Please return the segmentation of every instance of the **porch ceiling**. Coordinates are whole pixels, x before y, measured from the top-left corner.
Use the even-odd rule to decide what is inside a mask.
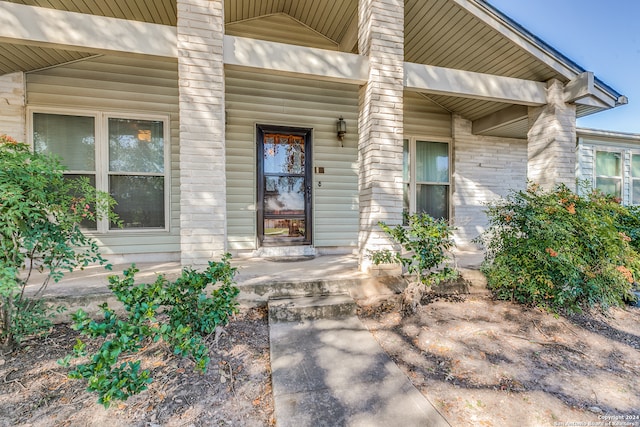
[[[555,52],[545,58],[544,48],[535,47],[539,41],[532,35],[524,42],[509,35],[518,31],[517,24],[506,21],[481,0],[405,0],[405,61],[416,63],[543,82],[555,77],[566,83],[571,77],[566,70],[579,68]],[[357,51],[357,18],[358,0],[225,0],[225,23],[241,29],[242,23],[259,18],[288,15],[307,31],[313,31],[340,50],[349,52]],[[0,0],[6,2],[173,26],[177,25],[176,0]],[[0,43],[0,73],[34,70],[88,57],[91,53],[15,44]],[[431,94],[424,95],[446,109],[471,120],[484,117],[509,106],[498,102]],[[592,107],[578,106],[578,115],[587,115],[600,109]],[[289,31],[282,42],[297,43]],[[492,26],[493,19],[499,24]]]

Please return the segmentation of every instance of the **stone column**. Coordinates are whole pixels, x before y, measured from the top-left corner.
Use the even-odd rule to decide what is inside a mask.
[[[6,134],[14,138],[20,142],[26,142],[25,108],[26,104],[25,76],[23,72],[16,72],[0,76],[0,134]]]
[[[180,132],[180,190],[181,264],[200,266],[220,256],[226,249],[226,185],[225,162],[225,82],[223,56],[224,16],[224,0],[177,0],[177,14]]]
[[[564,100],[564,86],[560,81],[553,79],[547,83],[547,104],[541,107],[529,108],[528,156],[527,179],[540,185],[544,188],[550,189],[561,183],[566,185],[574,191],[576,187],[576,108],[574,104],[567,104]]]
[[[403,118],[404,0],[359,0],[359,53],[369,57],[370,63],[368,82],[360,88],[359,99],[359,234],[360,269],[366,271],[371,269],[371,263],[367,256],[367,251],[391,247],[391,243],[377,225],[380,220],[392,225],[401,223],[403,203],[402,172],[403,166]]]

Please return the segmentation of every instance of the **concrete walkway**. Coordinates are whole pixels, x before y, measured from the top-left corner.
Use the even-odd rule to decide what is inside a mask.
[[[278,427],[357,426],[369,427],[382,426],[424,427],[429,426],[450,426],[447,422],[415,387],[376,342],[371,334],[356,316],[332,319],[317,319],[287,322],[270,322],[271,361],[275,416]]]

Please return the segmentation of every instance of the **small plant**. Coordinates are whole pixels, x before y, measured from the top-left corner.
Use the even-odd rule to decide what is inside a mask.
[[[490,204],[487,210],[490,226],[482,238],[488,251],[482,269],[487,277],[489,287],[497,297],[533,305],[554,311],[562,310],[578,311],[585,307],[621,305],[625,300],[634,298],[631,291],[634,282],[640,272],[640,260],[633,246],[639,220],[635,212],[628,209],[615,200],[597,191],[589,191],[583,196],[577,195],[562,184],[549,192],[543,190],[533,183],[526,191],[514,192],[502,200]]]
[[[210,262],[206,271],[198,272],[188,268],[183,269],[181,276],[172,283],[160,274],[154,283],[135,285],[135,273],[139,271],[133,266],[124,272],[124,278],[113,276],[109,278],[109,287],[126,310],[126,318],[122,319],[105,303],[101,307],[104,313],[103,320],[98,322],[91,319],[81,309],[73,315],[74,328],[91,339],[102,339],[102,343],[97,352],[90,356],[89,362],[79,364],[68,374],[71,378],[88,380],[88,391],[97,392],[99,396],[98,402],[108,407],[113,400],[123,400],[146,389],[152,380],[148,369],[141,370],[141,360],[129,360],[150,343],[162,340],[175,355],[193,358],[196,370],[204,372],[209,362],[208,349],[203,338],[229,322],[230,316],[238,311],[237,296],[240,290],[232,284],[235,270],[230,264],[230,255],[226,254],[219,263]],[[72,358],[86,356],[86,344],[78,338],[72,354],[59,362],[68,366]],[[207,294],[206,287],[218,283],[220,285]]]
[[[378,224],[402,249],[394,251],[388,249],[370,252],[370,256],[374,264],[395,263],[401,264],[406,271],[417,278],[417,283],[422,287],[417,287],[415,283],[410,283],[405,291],[403,306],[414,312],[423,294],[423,288],[447,280],[452,280],[458,278],[458,272],[446,264],[451,260],[447,253],[454,245],[453,237],[454,228],[444,219],[435,219],[424,213],[418,214],[405,214],[405,220],[406,226],[400,225],[391,227],[383,222]]]
[[[67,271],[93,263],[105,264],[94,241],[84,235],[79,225],[83,221],[94,221],[102,215],[117,223],[117,218],[111,212],[115,202],[108,194],[96,191],[86,179],[65,179],[63,174],[64,168],[58,160],[51,156],[32,152],[29,147],[5,135],[0,135],[0,237],[0,348],[11,349],[25,337],[48,329],[53,311],[41,298],[51,280],[58,282]],[[35,272],[45,273],[33,292],[27,292],[27,286],[34,283]]]

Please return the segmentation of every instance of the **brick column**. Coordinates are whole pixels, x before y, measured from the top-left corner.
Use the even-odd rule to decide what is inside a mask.
[[[564,102],[564,86],[560,81],[553,79],[547,83],[547,104],[542,107],[529,108],[528,157],[527,178],[531,181],[539,184],[544,188],[550,189],[556,185],[562,183],[575,191],[576,185],[576,109],[574,104],[568,104]]]
[[[21,142],[26,142],[25,107],[26,103],[25,84],[25,75],[21,71],[0,76],[0,134],[6,134]]]
[[[402,179],[403,157],[403,112],[404,0],[359,0],[359,54],[369,56],[370,66],[368,82],[361,87],[359,95],[359,206],[360,213],[359,224],[359,241],[360,269],[366,271],[371,269],[371,263],[367,256],[367,251],[390,247],[391,243],[377,225],[380,220],[392,225],[400,223],[402,219],[403,196]]]
[[[224,0],[177,0],[177,13],[180,131],[180,190],[181,261],[183,265],[205,265],[208,261],[219,257],[226,249],[226,186],[225,163],[225,89],[223,55],[224,15]]]

